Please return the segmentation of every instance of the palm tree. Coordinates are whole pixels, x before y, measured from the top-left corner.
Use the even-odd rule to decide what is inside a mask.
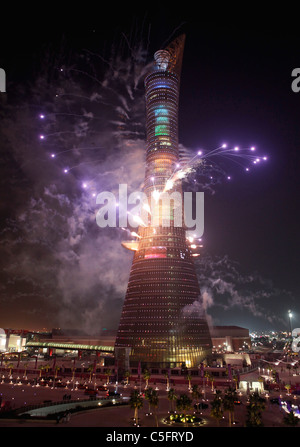
[[[22,377],[26,378],[26,373],[28,365],[28,363],[25,363],[24,366],[24,376]]]
[[[235,389],[238,390],[238,384],[239,380],[238,379],[238,375],[234,374],[236,375],[233,375],[233,380],[235,383]]]
[[[45,368],[46,372],[47,374],[50,368],[50,364],[46,364],[44,368]]]
[[[189,385],[188,389],[191,390],[191,381],[192,377],[190,373],[188,373],[185,378],[188,380],[189,384]]]
[[[177,399],[176,404],[176,406],[178,410],[183,412],[184,416],[183,422],[186,424],[186,411],[190,410],[191,409],[192,401],[187,394],[183,394]]]
[[[55,366],[55,380],[57,378],[58,372],[60,369],[60,367],[59,366]]]
[[[168,392],[168,396],[167,394],[168,399],[170,402],[170,411],[174,411],[174,401],[177,400],[177,395],[175,394],[175,390],[174,388],[170,388]]]
[[[89,364],[88,371],[90,374],[89,378],[89,382],[93,381],[92,380],[92,376],[94,368],[94,366],[92,363],[90,366]],[[75,367],[73,368],[74,370],[75,373]]]
[[[143,373],[144,381],[145,379],[146,383],[145,389],[146,388],[148,387],[148,383],[151,376],[151,374],[150,374],[149,370],[145,369]]]
[[[158,394],[156,390],[153,390],[151,394],[150,400],[150,404],[154,409],[154,416],[156,421],[156,425],[158,428],[158,422],[157,413],[156,411],[158,407],[159,403],[159,399]]]
[[[270,376],[270,372],[274,369],[273,368],[269,363],[266,367],[267,371],[268,369],[268,373]]]
[[[265,408],[265,399],[261,398],[257,392],[254,393],[249,396],[249,402],[247,408],[247,417],[246,426],[250,427],[254,427],[263,426],[262,419],[262,412]]]
[[[138,411],[143,405],[143,400],[138,391],[136,390],[134,390],[131,395],[129,403],[130,405],[130,407],[134,409],[134,419],[138,424]]]
[[[169,375],[167,371],[164,375],[167,381],[167,392],[169,389]]]
[[[283,420],[284,424],[291,426],[295,426],[298,425],[299,422],[299,418],[296,416],[295,415],[293,411],[291,411],[284,416]]]
[[[204,376],[206,379],[205,385],[206,384],[208,380],[212,380],[212,377],[209,371],[205,371]]]
[[[211,411],[210,415],[217,420],[218,425],[219,427],[220,420],[221,420],[223,416],[222,403],[221,392],[220,390],[216,390],[216,394],[214,399],[211,404]]]
[[[151,411],[150,407],[150,403],[153,391],[154,391],[152,387],[150,387],[146,389],[145,392],[145,399],[148,400],[149,408],[149,415]]]
[[[229,425],[231,428],[232,422],[234,422],[234,402],[236,398],[236,391],[230,388],[226,391],[225,390],[225,394],[223,398],[223,407],[225,411],[228,411],[229,419]]]
[[[39,377],[41,377],[42,373],[42,372],[45,368],[45,365],[41,365],[37,368],[40,370],[40,374]]]
[[[198,412],[199,410],[199,400],[202,395],[203,394],[199,391],[197,383],[196,385],[195,383],[192,387],[192,394],[191,394],[193,399],[197,401],[196,405],[197,409]]]
[[[109,379],[111,374],[112,374],[111,369],[107,369],[105,372],[105,374],[107,377],[107,385],[109,383]]]
[[[9,370],[9,376],[11,376],[13,367],[14,366],[13,363],[9,363],[8,365],[7,363],[7,367]]]
[[[72,368],[72,383],[74,384],[75,371],[76,369],[75,364]]]
[[[126,382],[127,386],[129,383],[129,379],[131,375],[130,371],[126,370],[128,371],[125,371],[124,375],[126,378],[127,384]]]
[[[274,380],[275,381],[276,381],[276,377],[277,373],[276,369],[272,369],[272,376]]]
[[[156,426],[158,427],[158,423],[156,411],[155,410],[157,409],[159,401],[157,391],[150,387],[145,391],[145,399],[148,400],[149,406],[149,412],[151,415],[151,407],[155,408],[154,409],[154,414],[156,422]]]

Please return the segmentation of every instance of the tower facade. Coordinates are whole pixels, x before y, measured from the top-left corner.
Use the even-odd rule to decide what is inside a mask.
[[[128,362],[135,367],[140,361],[143,366],[175,367],[185,363],[187,367],[196,367],[211,351],[211,340],[207,322],[201,301],[200,292],[191,251],[187,242],[182,209],[182,200],[172,199],[169,203],[161,200],[164,192],[175,193],[182,198],[181,180],[172,181],[179,163],[178,136],[178,111],[180,76],[184,42],[184,36],[180,36],[165,49],[155,53],[155,65],[145,78],[147,147],[144,193],[151,204],[151,209],[137,232],[137,240],[124,246],[135,251],[115,345],[116,359],[128,368]]]

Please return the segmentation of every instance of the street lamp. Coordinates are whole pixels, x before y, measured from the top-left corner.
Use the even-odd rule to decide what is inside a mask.
[[[292,334],[291,319],[293,315],[292,314],[291,310],[288,310],[289,323],[290,327],[290,335],[292,335]]]

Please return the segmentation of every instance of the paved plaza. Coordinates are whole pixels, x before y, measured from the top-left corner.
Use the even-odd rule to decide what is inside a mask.
[[[114,405],[109,407],[105,407],[73,413],[68,421],[58,423],[54,420],[6,419],[0,419],[0,427],[19,427],[23,426],[34,427],[127,427],[133,426],[133,410],[129,405],[121,406]],[[72,383],[68,383],[68,388],[58,388],[28,385],[14,373],[13,378],[10,382],[0,383],[0,394],[3,401],[10,401],[12,408],[16,409],[25,405],[40,404],[45,401],[62,402],[65,394],[71,394],[72,400],[90,399],[85,393],[83,389],[74,390]],[[300,396],[288,394],[286,390],[266,392],[262,394],[266,399],[266,408],[262,416],[264,427],[283,427],[284,410],[277,404],[271,403],[271,399],[279,397],[289,400],[296,404],[300,404]],[[201,417],[203,422],[201,427],[228,427],[228,414],[226,413],[219,423],[210,416],[210,403],[215,396],[208,384],[205,388],[206,393],[204,402],[209,404],[208,408],[202,411]],[[158,427],[169,427],[164,421],[170,408],[170,403],[167,398],[166,384],[158,383],[157,388],[159,396],[159,404],[157,412]],[[233,427],[244,427],[246,419],[246,407],[248,396],[247,391],[237,391],[241,404],[235,406]],[[154,415],[147,415],[149,408],[145,399],[143,408],[139,409],[139,414],[141,427],[156,427],[156,421]],[[280,379],[295,384],[300,381],[300,376],[280,370]],[[129,387],[123,386],[118,386],[118,392],[125,396],[129,397],[133,389],[140,387],[133,384]],[[174,385],[177,394],[189,393],[187,384]],[[249,373],[249,378],[261,374],[262,370]],[[110,390],[115,390],[114,385],[109,385]],[[142,381],[141,391],[143,391],[145,385]],[[246,380],[248,375],[243,375],[242,380]],[[221,391],[226,389],[219,387]],[[151,382],[150,386],[155,387]]]

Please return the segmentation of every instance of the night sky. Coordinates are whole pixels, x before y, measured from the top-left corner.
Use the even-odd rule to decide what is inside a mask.
[[[76,328],[95,334],[100,328],[116,329],[125,295],[132,257],[120,244],[130,233],[120,229],[101,229],[96,225],[95,214],[99,208],[93,194],[103,191],[117,191],[119,183],[127,183],[130,191],[138,190],[143,183],[145,150],[145,121],[143,78],[155,52],[181,33],[186,34],[180,92],[179,139],[182,150],[192,158],[198,150],[209,151],[226,143],[232,147],[249,148],[254,145],[258,154],[269,158],[266,162],[253,165],[242,159],[242,167],[229,158],[214,157],[211,171],[196,171],[183,182],[186,190],[205,191],[203,252],[196,262],[202,297],[210,323],[217,325],[237,325],[253,330],[289,330],[287,310],[293,310],[293,327],[300,327],[299,292],[299,201],[300,95],[291,90],[291,70],[300,66],[299,43],[296,28],[272,21],[252,21],[251,26],[242,19],[229,21],[196,20],[192,11],[169,14],[167,8],[160,7],[160,12],[134,10],[127,18],[120,13],[103,17],[94,25],[86,24],[73,29],[54,27],[13,27],[0,38],[6,43],[0,52],[0,67],[5,69],[7,78],[7,94],[0,93],[1,188],[0,309],[0,327],[37,329],[57,327]]]

